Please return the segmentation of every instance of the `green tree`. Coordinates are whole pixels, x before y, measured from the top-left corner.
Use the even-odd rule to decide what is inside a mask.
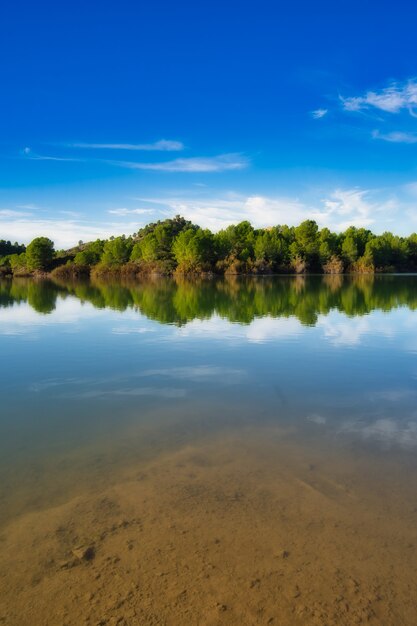
[[[296,246],[292,246],[293,253],[296,257],[300,257],[305,260],[309,267],[318,264],[319,243],[318,234],[318,224],[313,220],[305,220],[294,230]]]
[[[269,263],[275,265],[276,265],[284,260],[285,243],[283,238],[275,228],[268,230],[262,230],[257,233],[254,246],[254,254],[256,261]]]
[[[213,234],[208,230],[190,228],[181,232],[175,239],[172,247],[172,251],[175,259],[178,264],[178,269],[184,271],[193,271],[207,269],[213,257]]]
[[[131,238],[127,238],[124,236],[119,236],[105,242],[101,258],[101,262],[105,265],[120,265],[126,263],[129,259],[132,248],[132,242]]]
[[[43,237],[37,237],[28,246],[26,252],[26,262],[28,269],[46,271],[50,266],[54,257],[54,244],[49,238]]]
[[[86,245],[83,250],[79,251],[75,256],[74,260],[75,264],[80,265],[86,265],[88,266],[95,265],[99,262],[104,249],[104,242],[100,240],[97,240]]]

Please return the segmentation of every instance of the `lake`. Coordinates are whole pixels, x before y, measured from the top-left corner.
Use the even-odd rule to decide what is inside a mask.
[[[147,278],[136,282],[114,281],[58,282],[23,279],[0,280],[1,411],[0,416],[0,624],[14,625],[219,624],[327,625],[350,624],[415,625],[417,612],[417,275],[308,276],[306,277]]]

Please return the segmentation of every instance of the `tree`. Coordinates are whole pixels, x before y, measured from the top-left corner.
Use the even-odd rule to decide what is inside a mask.
[[[100,260],[104,247],[104,242],[100,240],[97,240],[86,245],[84,249],[78,252],[75,256],[74,261],[76,265],[96,265]]]
[[[175,239],[172,247],[172,251],[179,267],[179,271],[194,271],[204,269],[212,259],[213,255],[213,234],[208,230],[190,228],[181,232]]]
[[[293,253],[297,251],[296,257],[300,257],[305,260],[308,266],[315,265],[318,261],[319,244],[318,235],[318,224],[313,220],[305,220],[294,230],[296,246],[292,246]]]
[[[127,238],[124,236],[120,236],[115,238],[114,237],[105,242],[101,259],[101,262],[105,265],[117,265],[126,263],[129,259],[132,248],[132,242],[131,238]]]
[[[254,246],[254,253],[256,261],[276,264],[283,261],[285,246],[282,236],[278,233],[276,229],[272,229],[266,231],[262,230],[257,233]]]
[[[48,269],[51,264],[54,257],[54,243],[49,238],[43,237],[37,237],[28,246],[26,252],[26,262],[28,269],[44,271]]]

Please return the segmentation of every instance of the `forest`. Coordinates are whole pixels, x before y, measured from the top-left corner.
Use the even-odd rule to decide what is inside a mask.
[[[412,272],[417,270],[417,232],[405,237],[386,232],[378,236],[367,229],[352,226],[340,233],[331,232],[328,228],[320,228],[314,220],[306,220],[297,226],[278,225],[267,228],[254,228],[247,220],[214,233],[207,229],[203,229],[180,216],[152,223],[129,236],[124,235],[86,243],[80,240],[77,246],[69,250],[55,250],[53,242],[48,237],[37,237],[27,247],[0,240],[0,275],[32,275],[48,273],[63,277],[90,275],[183,274],[225,274],[322,273],[326,274],[392,272]]]

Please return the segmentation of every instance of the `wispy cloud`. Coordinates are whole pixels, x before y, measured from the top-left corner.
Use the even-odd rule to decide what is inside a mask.
[[[152,213],[155,211],[153,209],[135,208],[137,209],[120,208],[116,208],[114,209],[109,209],[107,212],[110,214],[121,216],[132,215],[140,215]]]
[[[17,215],[0,215],[1,238],[24,243],[28,243],[37,236],[46,236],[54,240],[56,249],[69,248],[76,244],[80,239],[84,241],[91,241],[98,238],[103,239],[115,235],[130,234],[136,231],[141,225],[136,221],[119,221],[99,223],[78,219],[63,219],[54,218],[34,219],[29,216]]]
[[[45,161],[52,161],[75,162],[83,162],[86,160],[84,159],[74,157],[60,156],[42,155],[32,152],[32,150],[28,148],[24,148],[23,153],[24,157],[28,160]]]
[[[20,209],[26,209],[31,211],[34,210],[42,210],[42,208],[37,205],[33,203],[26,203],[28,204],[17,205],[17,208]]]
[[[394,131],[386,133],[382,133],[376,129],[372,134],[372,138],[394,143],[399,143],[412,144],[417,143],[417,133],[398,131]]]
[[[387,87],[379,91],[367,91],[363,96],[346,97],[340,96],[343,107],[346,111],[358,112],[370,109],[375,109],[394,114],[398,113],[404,110],[408,111],[413,117],[417,117],[417,113],[413,110],[417,107],[417,83],[413,78],[403,83],[393,82]]]
[[[161,206],[161,212],[166,216],[180,214],[194,222],[215,231],[248,219],[256,228],[281,224],[297,225],[305,219],[315,219],[321,227],[327,227],[340,231],[351,225],[359,227],[369,227],[378,222],[386,229],[394,217],[398,207],[396,201],[387,195],[374,191],[352,188],[354,189],[337,189],[330,192],[326,197],[309,202],[289,197],[271,197],[263,195],[246,196],[231,193],[224,196],[210,199],[200,198],[139,198],[144,202],[153,202]]]
[[[208,198],[209,191],[205,190],[186,195],[135,198],[136,207],[125,207],[105,208],[110,220],[91,219],[68,212],[58,216],[59,210],[51,208],[48,212],[28,214],[13,207],[0,210],[0,228],[3,238],[27,243],[37,236],[44,235],[54,240],[57,248],[67,248],[75,245],[78,240],[89,241],[114,235],[131,234],[150,221],[149,214],[154,219],[162,219],[179,214],[201,226],[215,231],[248,219],[256,228],[281,224],[296,225],[306,219],[315,219],[319,225],[337,231],[343,230],[349,226],[369,227],[379,232],[394,230],[407,234],[415,228],[415,190],[417,183],[410,183],[395,190],[383,189],[370,190],[357,188],[331,190],[323,197],[317,195],[301,199],[296,197],[270,196],[258,194],[246,195],[231,192]]]
[[[180,214],[194,222],[215,231],[247,219],[256,226],[267,226],[286,222],[297,223],[306,217],[306,207],[300,201],[289,198],[271,198],[259,195],[245,196],[238,194],[230,193],[222,197],[208,199],[194,198],[142,198],[141,201],[152,202],[160,206],[167,216],[173,214]]]
[[[32,214],[30,212],[20,211],[18,210],[0,209],[0,218],[4,218],[25,217],[29,216]]]
[[[397,206],[394,200],[389,198],[382,201],[378,198],[372,198],[372,193],[368,190],[355,189],[337,189],[327,198],[323,199],[322,222],[324,219],[326,225],[335,227],[339,230],[343,230],[351,225],[359,227],[368,227],[375,223],[377,219],[384,220],[390,219],[396,210]]]
[[[231,153],[227,154],[223,154],[211,157],[199,157],[181,158],[163,162],[155,163],[143,163],[127,161],[111,161],[112,164],[132,169],[172,172],[187,172],[191,173],[218,172],[243,169],[249,165],[248,158],[239,153]]]
[[[185,146],[181,141],[167,140],[163,139],[152,143],[139,144],[123,143],[95,143],[79,142],[60,144],[73,148],[96,149],[143,151],[182,151]]]
[[[311,115],[313,119],[320,119],[326,116],[328,112],[328,109],[320,108],[311,112]]]

